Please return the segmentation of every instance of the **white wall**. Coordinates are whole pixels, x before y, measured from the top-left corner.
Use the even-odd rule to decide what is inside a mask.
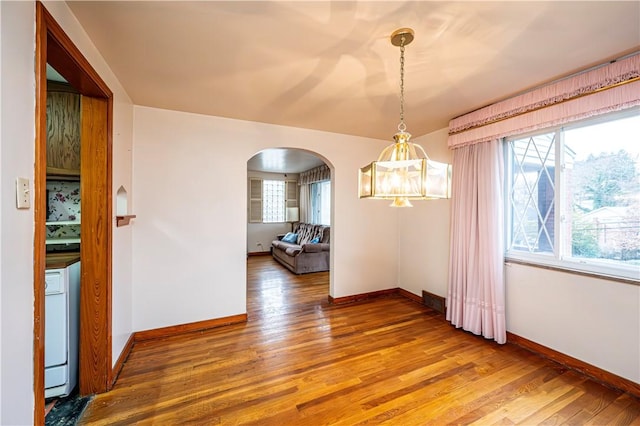
[[[292,225],[289,223],[247,223],[247,252],[250,253],[266,252],[270,251],[271,243],[280,234],[285,234],[291,231]]]
[[[33,2],[0,2],[0,89],[1,93],[0,118],[0,227],[1,233],[0,256],[0,324],[1,328],[0,371],[0,424],[33,424],[33,243],[34,209],[20,210],[15,209],[15,177],[28,177],[33,188],[35,141],[35,84],[34,63],[35,41],[35,8]],[[132,104],[105,63],[67,7],[64,2],[47,2],[45,6],[76,44],[115,94],[113,151],[114,163],[114,191],[120,184],[131,185]],[[113,349],[115,361],[131,331],[131,230],[115,230],[114,222],[113,256]]]
[[[507,325],[508,331],[633,381],[640,384],[640,286],[514,264],[506,264],[505,269],[507,288]]]
[[[422,289],[445,298],[447,294],[448,264],[449,254],[450,200],[426,200],[412,202],[414,208],[399,208],[399,242],[398,261],[399,267],[398,278],[400,287],[421,297]],[[430,159],[441,162],[452,163],[452,153],[447,147],[447,140],[448,130],[446,128],[412,140],[423,147]]]
[[[134,186],[136,190],[136,212],[139,216],[134,227],[133,274],[134,280],[134,330],[143,330],[246,313],[247,160],[260,150],[278,147],[300,148],[314,151],[327,160],[332,168],[334,199],[332,223],[332,252],[331,296],[338,297],[396,287],[397,212],[387,207],[385,202],[357,199],[357,172],[360,167],[374,159],[388,142],[337,134],[135,106],[134,111]]]
[[[114,94],[113,119],[113,177],[112,190],[113,196],[112,213],[112,328],[112,364],[116,362],[132,331],[132,268],[131,264],[132,254],[132,230],[135,224],[124,227],[116,227],[115,215],[116,211],[116,191],[121,185],[125,187],[129,195],[128,205],[131,212],[135,215],[135,193],[132,184],[133,103],[105,61],[95,47],[65,2],[53,1],[45,1],[45,6],[90,63]]]
[[[640,383],[640,286],[627,284],[513,264],[505,267],[507,328],[510,332],[633,381]],[[433,201],[415,202],[413,208],[401,210],[399,217],[399,244],[398,259],[400,287],[420,296],[423,289],[444,297],[447,295],[448,261],[450,239],[449,230],[450,201]],[[423,146],[430,157],[437,161],[451,162],[452,154],[446,151],[447,128],[416,139]]]
[[[0,115],[0,266],[0,344],[0,390],[2,399],[0,405],[0,425],[22,425],[33,424],[33,238],[34,209],[16,210],[16,194],[15,179],[19,176],[28,178],[33,189],[35,142],[35,85],[34,66],[35,32],[35,8],[32,2],[0,2],[0,90],[1,94]]]
[[[271,242],[276,239],[277,234],[282,234],[291,231],[292,225],[289,223],[247,223],[247,253],[264,252],[270,252]],[[248,178],[258,178],[266,180],[293,180],[297,181],[299,178],[299,174],[288,173],[286,179],[282,173],[271,173],[252,171],[248,171],[247,185],[249,185]],[[261,242],[262,246],[257,245]]]

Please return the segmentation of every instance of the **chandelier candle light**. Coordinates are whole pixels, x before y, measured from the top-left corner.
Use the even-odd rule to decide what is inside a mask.
[[[409,28],[402,28],[395,31],[391,36],[391,44],[400,47],[400,122],[398,126],[398,132],[393,137],[395,143],[384,149],[377,160],[361,168],[359,174],[359,198],[392,199],[391,207],[412,207],[410,200],[420,200],[450,198],[451,194],[451,165],[430,160],[421,146],[410,142],[411,134],[406,131],[406,126],[404,122],[404,57],[405,47],[414,39],[414,31]]]

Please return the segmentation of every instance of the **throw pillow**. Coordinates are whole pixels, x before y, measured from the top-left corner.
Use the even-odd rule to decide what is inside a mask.
[[[320,242],[320,238],[318,237],[313,238],[310,242],[311,243],[316,244]]]
[[[283,242],[291,243],[295,244],[297,240],[298,235],[291,232],[288,232],[282,239]]]

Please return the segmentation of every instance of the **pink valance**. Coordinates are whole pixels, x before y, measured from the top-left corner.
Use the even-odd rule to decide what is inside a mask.
[[[453,119],[449,122],[449,131],[448,146],[452,148],[488,141],[512,135],[563,124],[598,115],[640,105],[640,53],[614,62],[552,83]]]

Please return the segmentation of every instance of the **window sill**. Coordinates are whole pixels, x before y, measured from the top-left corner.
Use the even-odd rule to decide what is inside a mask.
[[[584,271],[563,267],[550,265],[524,260],[513,258],[505,257],[504,265],[515,264],[537,268],[560,272],[576,275],[623,283],[635,285],[640,285],[640,281],[635,279],[592,272]]]

